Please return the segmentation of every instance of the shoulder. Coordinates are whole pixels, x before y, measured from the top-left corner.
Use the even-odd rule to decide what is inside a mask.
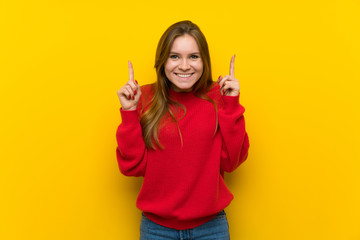
[[[212,82],[212,86],[211,84],[209,91],[208,90],[208,94],[217,94],[219,93],[220,95],[220,87],[218,83],[216,82]]]
[[[141,90],[141,100],[145,101],[146,102],[151,101],[154,95],[155,89],[155,83],[151,84],[148,84],[140,86]]]
[[[222,96],[220,92],[220,87],[218,83],[217,82],[213,82],[208,92],[207,91],[207,96],[211,98],[220,109],[223,105],[223,101]]]
[[[142,115],[148,108],[149,108],[153,98],[155,90],[155,85],[154,83],[152,84],[148,84],[140,86],[141,92],[141,96],[139,100],[138,107],[138,109]]]
[[[153,95],[155,90],[155,83],[151,83],[153,84],[148,84],[140,86],[142,94],[146,96],[151,95]]]

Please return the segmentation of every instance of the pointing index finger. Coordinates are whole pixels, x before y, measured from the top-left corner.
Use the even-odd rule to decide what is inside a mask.
[[[229,74],[230,75],[234,77],[234,66],[235,54],[234,54],[231,59],[230,65],[230,69]]]
[[[132,64],[129,60],[128,62],[129,74],[129,80],[133,81],[134,83],[134,73]]]

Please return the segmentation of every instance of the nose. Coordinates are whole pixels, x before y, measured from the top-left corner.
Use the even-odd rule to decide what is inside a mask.
[[[186,71],[190,69],[190,65],[187,59],[185,58],[181,60],[179,64],[178,68],[183,71]]]

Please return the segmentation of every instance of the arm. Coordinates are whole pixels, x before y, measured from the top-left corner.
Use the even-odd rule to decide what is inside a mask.
[[[222,96],[224,104],[222,108],[219,111],[219,127],[223,142],[222,147],[221,154],[220,171],[233,172],[240,164],[246,160],[248,154],[249,142],[248,136],[245,129],[245,120],[243,114],[245,110],[243,106],[239,104],[239,95],[237,96]]]
[[[120,110],[122,118],[122,122],[119,126],[116,133],[117,147],[116,151],[119,168],[122,173],[127,176],[144,176],[145,172],[147,153],[142,134],[142,130],[139,119],[140,114],[142,107],[142,101],[143,97],[140,86],[134,78],[134,74],[133,67],[130,61],[128,62],[129,70],[129,81],[121,88],[117,92],[122,108]]]
[[[223,144],[222,144],[220,168],[221,172],[225,171],[230,172],[234,171],[240,164],[246,160],[248,154],[249,142],[248,136],[245,129],[245,122],[243,114],[245,110],[239,103],[240,88],[239,81],[235,78],[234,71],[234,65],[235,55],[231,58],[229,74],[224,77],[220,76],[218,80],[221,95],[222,95],[223,104],[219,111],[219,126]]]
[[[122,122],[119,126],[116,133],[117,147],[116,151],[119,168],[122,173],[127,176],[145,176],[145,171],[146,165],[147,153],[145,145],[142,134],[142,129],[139,121],[138,114],[138,110],[131,110],[127,111],[120,109],[121,114],[122,118]]]

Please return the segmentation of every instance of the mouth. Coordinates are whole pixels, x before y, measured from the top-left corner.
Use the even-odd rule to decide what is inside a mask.
[[[185,74],[175,73],[175,75],[181,78],[185,78],[184,79],[191,77],[194,73]]]

